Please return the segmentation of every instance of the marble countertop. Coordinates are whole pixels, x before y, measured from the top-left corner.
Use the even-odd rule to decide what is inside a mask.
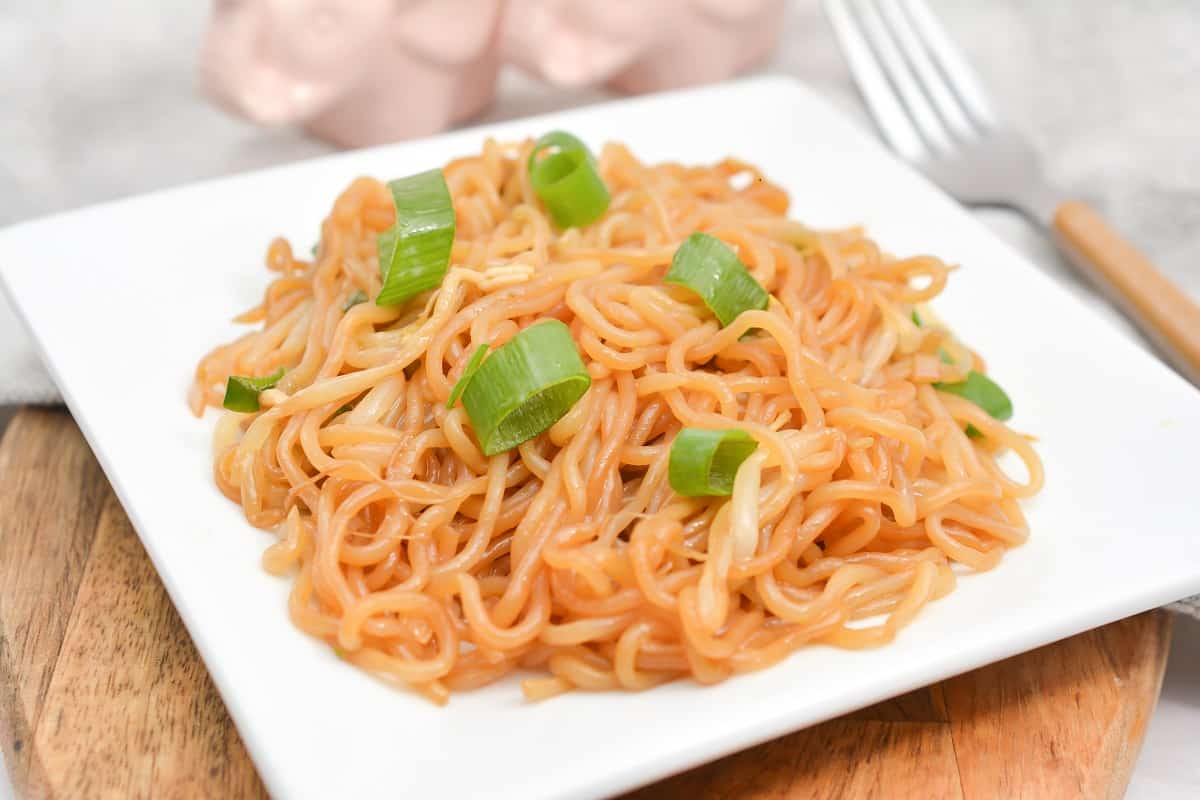
[[[0,13],[0,225],[131,194],[329,152],[330,146],[291,129],[262,130],[213,108],[197,91],[195,59],[209,4],[185,0],[57,0],[9,0]],[[1200,5],[1191,0],[1002,1],[982,3],[929,0],[994,92],[998,107],[1044,151],[1052,178],[1073,195],[1095,204],[1184,287],[1200,298],[1200,88]],[[1153,718],[1127,796],[1137,798],[1200,798],[1200,622],[1179,618],[1159,709]],[[800,77],[852,116],[869,124],[816,0],[792,0],[781,45],[766,70]],[[496,101],[481,120],[510,118],[603,100],[605,92],[546,89],[512,72],[504,72]],[[995,211],[979,213],[987,224],[1073,288],[1084,302],[1099,304],[1069,273],[1040,234],[1015,216]],[[50,387],[4,300],[0,299],[0,376],[19,369],[31,386],[45,393]],[[0,769],[0,800],[11,794]]]

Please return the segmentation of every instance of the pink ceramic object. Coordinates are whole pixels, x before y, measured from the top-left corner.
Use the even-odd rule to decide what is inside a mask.
[[[767,57],[777,40],[783,22],[784,0],[509,0],[502,34],[505,57],[530,72],[560,86],[605,84],[624,92],[654,91],[721,80],[738,73]]]
[[[343,145],[362,146],[436,132],[481,110],[493,96],[499,61],[498,34],[504,0],[216,0],[202,56],[202,71],[206,89],[222,103],[253,120],[266,124],[302,123],[318,135]]]

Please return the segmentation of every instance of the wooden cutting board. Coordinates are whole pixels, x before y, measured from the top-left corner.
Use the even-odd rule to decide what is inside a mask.
[[[113,797],[259,797],[266,793],[208,676],[123,511],[70,416],[62,410],[19,410],[0,442],[0,745],[16,789],[24,796],[66,798]],[[1150,611],[733,755],[633,793],[634,798],[943,798],[1119,798],[1123,793],[1160,689],[1170,634],[1169,615]]]

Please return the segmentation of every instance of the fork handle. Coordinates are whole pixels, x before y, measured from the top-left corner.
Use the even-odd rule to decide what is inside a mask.
[[[1079,201],[1067,201],[1058,206],[1051,223],[1060,247],[1074,262],[1076,266],[1102,291],[1151,342],[1169,363],[1193,384],[1200,386],[1200,308],[1183,290],[1160,271],[1138,250],[1117,232],[1091,207]]]

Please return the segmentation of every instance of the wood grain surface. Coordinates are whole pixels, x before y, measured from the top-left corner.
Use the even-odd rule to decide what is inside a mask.
[[[0,745],[14,785],[23,796],[57,798],[252,798],[266,795],[228,715],[125,515],[67,412],[24,409],[16,415],[0,443]],[[1159,692],[1170,633],[1169,615],[1151,611],[746,750],[640,790],[628,798],[759,800],[787,798],[1114,798],[1122,796]]]

